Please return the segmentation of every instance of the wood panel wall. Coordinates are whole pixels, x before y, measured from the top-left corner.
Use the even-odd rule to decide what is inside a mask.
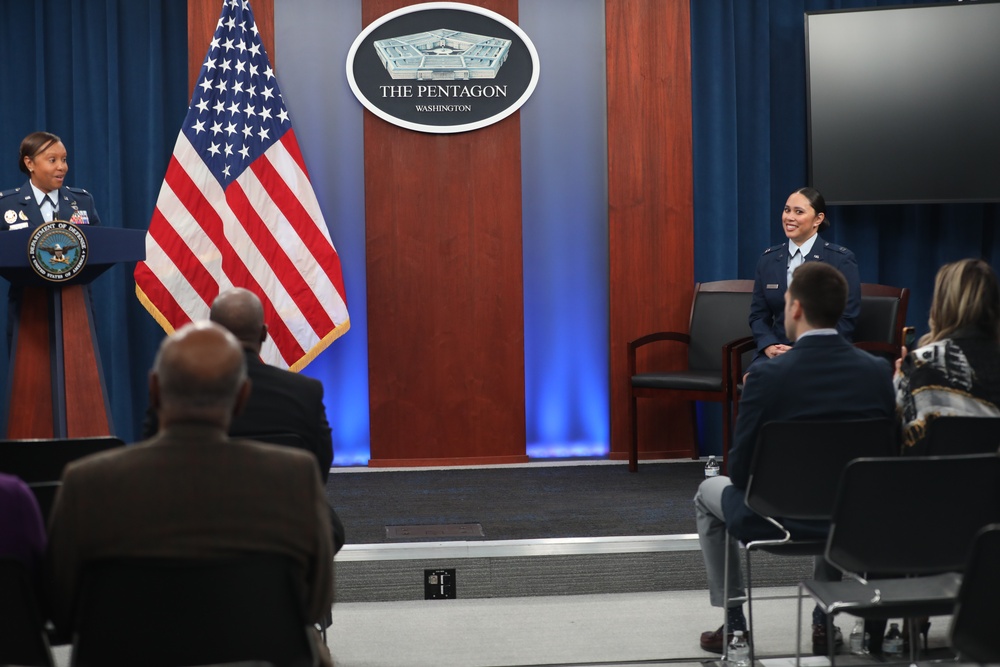
[[[364,111],[371,431],[372,466],[523,461],[525,452],[519,112],[488,128],[458,135],[432,135],[400,129]],[[655,330],[687,330],[693,286],[693,206],[689,13],[688,0],[606,0],[609,184],[611,458],[626,459],[629,440],[626,341]],[[682,403],[640,401],[640,457],[685,457],[691,441],[689,405]],[[189,64],[192,90],[221,10],[221,0],[189,0]],[[255,18],[273,65],[273,0],[254,0]],[[388,12],[413,3],[402,0],[363,0],[363,26]],[[517,0],[481,0],[476,3],[517,21]],[[679,350],[645,362],[682,367],[686,356]],[[490,170],[455,170],[460,164],[491,164]]]
[[[520,113],[477,131],[455,134],[430,134],[399,128],[365,110],[364,127],[370,416],[371,420],[371,466],[526,462],[521,221]],[[363,25],[412,2],[402,0],[362,0]],[[490,0],[476,3],[517,22],[517,0]]]
[[[656,330],[687,331],[693,290],[693,201],[689,0],[606,0],[606,14],[609,182],[611,459],[627,459],[629,446],[627,341]],[[690,449],[692,435],[689,403],[643,400],[639,402],[640,458],[683,457]],[[687,352],[676,345],[673,351],[658,350],[653,357],[638,360],[662,368],[684,368]]]

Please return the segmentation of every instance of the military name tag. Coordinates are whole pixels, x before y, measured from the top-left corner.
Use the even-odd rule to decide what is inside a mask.
[[[768,284],[766,285],[766,289],[777,289],[779,288],[779,284],[775,284]]]

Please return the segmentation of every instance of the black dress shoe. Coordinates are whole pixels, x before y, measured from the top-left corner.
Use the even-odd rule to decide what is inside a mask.
[[[727,632],[725,638],[723,632],[725,626],[721,626],[715,631],[707,631],[702,633],[700,639],[700,645],[703,650],[713,653],[722,654],[725,644],[732,639],[732,632]],[[750,633],[744,630],[744,638],[749,642]]]
[[[828,655],[828,648],[826,624],[813,624],[812,629],[812,643],[813,655],[819,656]],[[841,630],[836,626],[834,626],[835,645],[835,649],[839,649],[843,644],[843,638]]]

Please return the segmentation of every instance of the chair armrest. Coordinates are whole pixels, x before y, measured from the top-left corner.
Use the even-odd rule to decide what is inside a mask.
[[[654,332],[628,342],[628,367],[629,377],[636,375],[636,350],[641,347],[651,343],[665,341],[678,342],[686,345],[690,345],[690,337],[688,333],[672,332]]]
[[[870,341],[861,341],[854,344],[857,348],[873,354],[885,355],[891,360],[898,359],[901,355],[902,351],[900,347],[894,344],[890,343]]]
[[[742,360],[742,356],[747,352],[756,348],[756,344],[753,336],[748,336],[732,341],[723,347],[724,356],[724,360],[729,379],[731,391],[735,393],[735,390],[742,378],[743,373]]]

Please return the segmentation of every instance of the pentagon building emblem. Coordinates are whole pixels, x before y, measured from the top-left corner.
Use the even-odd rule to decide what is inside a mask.
[[[514,23],[498,13],[473,5],[455,2],[431,2],[408,6],[384,15],[365,28],[352,45],[347,59],[347,75],[352,91],[365,108],[386,121],[411,130],[436,133],[451,133],[475,130],[499,121],[513,113],[527,101],[539,80],[538,53],[528,36]]]
[[[506,60],[512,40],[484,36],[444,29],[439,29],[412,35],[375,41],[374,46],[379,58],[393,79],[443,80],[493,79]]]
[[[88,245],[86,237],[77,225],[63,221],[52,221],[36,228],[29,237],[28,247],[29,263],[36,274],[48,281],[61,282],[72,279],[84,268],[88,255]]]

